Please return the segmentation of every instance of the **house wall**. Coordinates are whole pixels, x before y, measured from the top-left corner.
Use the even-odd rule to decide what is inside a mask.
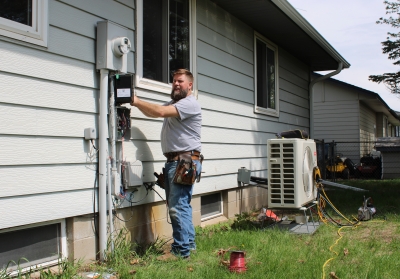
[[[0,174],[3,190],[0,194],[0,208],[2,208],[1,229],[58,219],[67,219],[67,234],[70,257],[94,258],[95,250],[84,248],[94,243],[93,222],[92,213],[97,210],[93,188],[96,184],[96,160],[95,151],[83,137],[85,128],[98,126],[99,75],[95,67],[96,22],[107,19],[130,29],[130,41],[135,45],[135,8],[133,0],[107,1],[49,0],[49,43],[46,49],[3,37],[0,38],[0,80],[3,92],[0,96],[0,138]],[[201,223],[200,200],[202,194],[223,191],[224,215],[231,218],[236,213],[266,204],[266,190],[253,187],[238,190],[237,171],[241,166],[250,169],[254,176],[267,177],[267,139],[274,138],[277,132],[294,129],[309,130],[309,109],[308,98],[309,68],[284,50],[279,48],[279,85],[280,113],[278,118],[254,113],[254,87],[253,50],[254,30],[221,9],[210,1],[197,0],[197,80],[198,98],[203,110],[202,142],[205,159],[201,183],[195,185],[193,201],[195,225]],[[129,161],[141,160],[143,164],[143,178],[145,182],[154,181],[153,171],[161,171],[165,159],[161,151],[159,137],[162,120],[145,118],[136,108],[131,110],[132,123],[131,138],[119,144],[119,157]],[[142,186],[133,198],[137,203],[133,207],[126,200],[117,211],[118,216],[130,222],[116,221],[116,227],[128,227],[131,239],[140,241],[169,234],[165,208],[160,197],[152,191],[148,193]],[[145,100],[161,104],[169,99],[168,94],[137,88],[136,93]],[[128,72],[134,73],[134,49],[128,56]],[[79,240],[87,244],[78,246]],[[159,191],[163,199],[164,193]]]
[[[376,125],[377,121],[376,120],[376,113],[368,107],[362,104],[360,104],[360,140],[363,141],[375,141]]]
[[[376,114],[377,128],[376,137],[385,137],[384,132],[384,123],[383,119],[384,117],[383,113],[378,113]]]
[[[374,142],[376,139],[375,135],[376,131],[376,113],[364,104],[360,103],[360,155],[362,156],[370,153],[374,146]]]
[[[99,78],[95,68],[95,53],[96,23],[101,20],[109,19],[130,29],[130,38],[134,43],[134,10],[133,0],[120,2],[116,1],[61,1],[49,0],[49,40],[47,48],[41,47],[2,37],[0,41],[0,82],[2,86],[0,97],[0,109],[1,119],[0,172],[3,190],[0,194],[0,206],[4,212],[0,222],[0,229],[10,227],[85,214],[93,212],[93,187],[96,175],[95,170],[96,158],[92,163],[88,157],[91,147],[83,138],[84,129],[88,127],[97,127],[98,119]],[[128,56],[130,72],[134,72],[133,51]]]
[[[394,149],[393,147],[393,151],[389,152],[382,152],[383,162],[383,178],[386,179],[396,179],[400,178],[400,174],[399,161],[400,152]]]
[[[324,139],[327,141],[335,140],[336,141],[359,141],[360,137],[359,132],[359,108],[358,93],[349,90],[337,84],[331,83],[328,81],[323,81],[318,83],[314,87],[314,138],[319,139]]]
[[[203,109],[203,122],[202,139],[204,146],[204,154],[208,160],[204,166],[206,172],[204,178],[202,192],[221,189],[220,187],[232,188],[236,186],[236,174],[238,167],[245,167],[251,169],[254,176],[267,177],[267,167],[266,156],[267,152],[266,143],[267,139],[274,138],[276,133],[296,128],[308,130],[309,122],[308,85],[308,67],[296,60],[283,50],[279,48],[279,77],[280,113],[278,118],[254,113],[254,30],[220,8],[210,1],[198,0],[197,49],[198,56],[197,61],[199,100]],[[226,181],[223,186],[218,186],[215,182],[222,178]]]
[[[85,128],[98,126],[99,75],[95,68],[96,22],[108,19],[129,29],[131,42],[135,43],[135,13],[133,0],[109,1],[49,0],[48,47],[41,47],[0,36],[0,83],[2,84],[0,98],[0,171],[2,190],[0,194],[0,206],[2,214],[0,221],[0,234],[3,229],[59,219],[67,219],[69,255],[80,257],[86,255],[92,258],[96,253],[96,246],[86,250],[89,244],[95,244],[92,218],[79,218],[73,217],[93,213],[97,198],[94,194],[93,188],[96,183],[96,159],[95,152],[89,143],[83,139]],[[128,71],[134,74],[134,51],[128,54]],[[80,223],[84,223],[91,228],[92,233],[84,233]],[[74,230],[74,218],[77,222]],[[74,246],[81,250],[74,251]]]
[[[327,142],[333,141],[346,142],[360,142],[360,112],[359,107],[358,92],[343,86],[339,84],[330,82],[329,79],[316,84],[314,87],[314,138],[322,140],[323,139]],[[336,151],[344,157],[349,158],[354,162],[358,162],[360,158],[359,148],[349,148],[344,144],[338,144]]]

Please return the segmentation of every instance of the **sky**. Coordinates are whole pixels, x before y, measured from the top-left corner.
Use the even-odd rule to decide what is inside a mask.
[[[397,32],[399,31],[386,24],[375,24],[380,17],[386,17],[383,0],[287,0],[330,44],[345,60],[351,64],[350,68],[342,70],[339,74],[332,77],[332,78],[378,93],[391,109],[400,111],[400,98],[389,92],[385,85],[372,82],[368,80],[368,75],[377,75],[389,72],[396,72],[400,70],[399,67],[392,64],[394,61],[389,60],[386,55],[382,53],[382,47],[381,42],[387,39],[387,32]],[[329,72],[319,72],[326,75]]]

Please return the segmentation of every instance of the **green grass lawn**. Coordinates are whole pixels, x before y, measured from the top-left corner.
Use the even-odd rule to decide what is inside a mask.
[[[365,193],[331,187],[325,187],[327,195],[337,209],[350,220],[357,215],[358,208],[362,205],[363,196],[372,197],[377,213],[373,220],[362,222],[355,226],[341,227],[329,223],[321,225],[313,235],[296,235],[277,229],[261,229],[252,222],[254,214],[242,214],[234,221],[204,228],[197,228],[197,253],[192,255],[190,259],[170,262],[156,261],[159,241],[146,250],[142,249],[140,255],[130,249],[130,245],[121,237],[114,255],[104,264],[84,267],[88,270],[118,274],[118,278],[204,278],[208,279],[221,278],[280,278],[284,279],[311,278],[343,278],[400,279],[400,180],[380,181],[373,180],[357,181],[350,180],[337,182],[369,190]],[[245,258],[247,271],[241,274],[232,273],[228,270],[230,250],[242,250],[246,252]],[[346,220],[341,220],[342,224],[346,224]]]

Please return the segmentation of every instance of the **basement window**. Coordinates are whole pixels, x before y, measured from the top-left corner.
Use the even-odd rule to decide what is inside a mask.
[[[203,221],[222,215],[222,202],[221,193],[216,193],[212,194],[201,196],[201,220]]]
[[[66,255],[65,221],[55,223],[38,225],[40,226],[20,228],[16,230],[7,230],[3,232],[0,232],[0,269],[7,269],[8,272],[14,272],[19,269],[28,268],[34,266],[42,266],[56,264],[60,258]]]
[[[279,116],[279,98],[278,75],[278,48],[261,35],[256,32],[254,41],[255,79],[255,112],[273,116]]]
[[[0,14],[0,35],[42,46],[47,46],[48,13],[48,0],[3,0],[1,5]]]

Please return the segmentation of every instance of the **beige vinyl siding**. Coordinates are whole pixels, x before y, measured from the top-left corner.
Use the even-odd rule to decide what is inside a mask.
[[[324,82],[317,83],[314,88],[314,138],[319,139],[323,139],[326,141],[360,141],[359,111],[359,107],[358,94],[349,90],[345,87],[328,81],[322,81]]]
[[[63,1],[49,0],[49,35],[48,48],[39,47],[26,43],[4,37],[0,38],[0,82],[2,86],[0,97],[0,143],[0,175],[2,179],[4,191],[0,192],[0,205],[3,217],[0,221],[0,229],[51,220],[92,213],[93,209],[96,158],[88,158],[92,147],[83,137],[84,129],[98,126],[99,75],[95,68],[96,25],[98,21],[108,19],[130,29],[130,40],[135,43],[135,19],[134,0],[82,1]],[[128,71],[134,73],[134,51],[128,54]]]
[[[374,147],[374,142],[376,138],[375,135],[376,131],[376,116],[375,112],[365,105],[361,103],[360,104],[360,142],[361,140],[360,147],[360,156],[362,156],[366,153],[369,153]]]

